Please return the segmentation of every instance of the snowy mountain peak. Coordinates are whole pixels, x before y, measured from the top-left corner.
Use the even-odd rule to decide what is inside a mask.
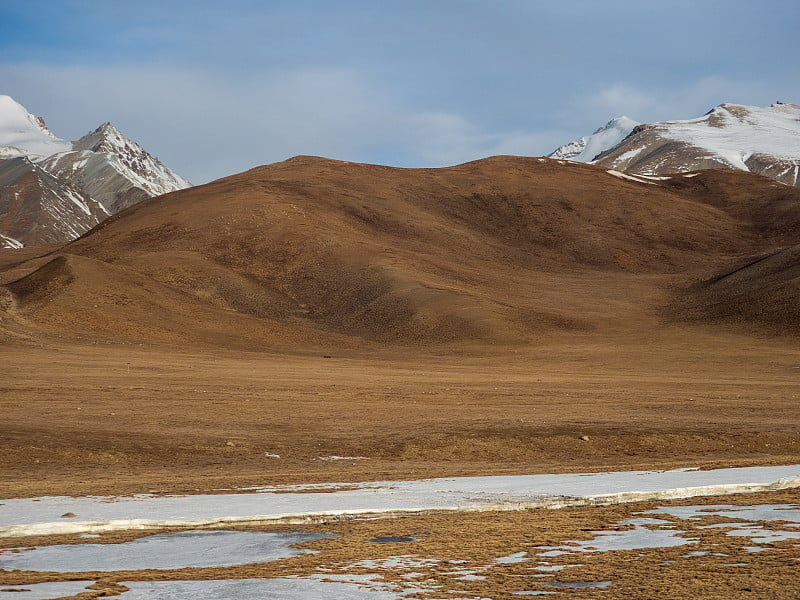
[[[43,119],[29,113],[23,106],[7,95],[0,95],[0,158],[7,158],[27,155],[35,157],[44,157],[55,153],[69,150],[72,146],[69,142],[56,137],[47,127]]]
[[[129,139],[107,121],[72,144],[73,151],[55,155],[43,161],[43,166],[58,176],[75,181],[109,211],[113,213],[147,198],[190,187],[190,183],[169,169],[159,160],[151,155],[139,145]]]
[[[173,172],[137,144],[126,137],[108,121],[73,143],[57,138],[46,126],[43,119],[30,114],[25,108],[8,96],[0,95],[0,213],[16,210],[0,233],[21,244],[72,240],[109,215],[148,198],[189,187],[190,183]],[[22,190],[20,181],[28,173],[33,173],[39,184]],[[27,215],[37,213],[41,216],[34,229],[30,229]],[[9,199],[23,198],[27,199],[23,211],[17,210],[19,203],[11,205]]]
[[[713,108],[700,118],[659,122],[636,128],[632,134],[596,160],[595,164],[611,169],[646,175],[658,175],[712,168],[737,169],[757,173],[792,186],[800,186],[800,106],[794,104],[778,103],[763,107],[724,103]]]
[[[96,152],[113,152],[120,148],[124,148],[128,146],[133,146],[143,151],[140,146],[129,140],[115,127],[109,122],[105,122],[94,130],[73,143],[73,149],[80,151],[82,150]]]
[[[550,154],[550,158],[570,160],[581,162],[590,162],[603,152],[615,146],[631,133],[631,132],[639,123],[625,116],[620,116],[611,120],[602,127],[598,128],[593,134],[579,138],[560,147]]]

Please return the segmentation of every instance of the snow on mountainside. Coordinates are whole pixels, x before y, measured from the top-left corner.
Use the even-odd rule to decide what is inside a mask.
[[[42,119],[32,115],[22,106],[8,96],[0,95],[0,247],[13,248],[36,243],[72,241],[109,215],[148,198],[188,187],[190,183],[172,171],[137,144],[128,139],[108,122],[73,143],[57,138],[45,125]]]
[[[18,248],[25,245],[60,242],[74,239],[110,215],[101,205],[82,190],[57,178],[26,157],[22,156],[6,160],[0,160],[0,232],[2,247]]]
[[[109,123],[105,123],[92,132],[73,143],[73,151],[57,154],[44,160],[41,165],[50,172],[79,186],[100,202],[108,210],[113,213],[147,198],[190,187],[189,182],[173,172],[137,144],[128,139]]]
[[[626,139],[594,160],[595,164],[610,169],[645,175],[659,175],[711,168],[724,168],[744,170],[763,175],[788,185],[800,186],[800,105],[776,103],[768,107],[759,107],[730,104],[719,105],[700,118],[640,125]]]
[[[611,120],[604,126],[598,129],[591,135],[585,136],[561,146],[549,155],[548,158],[571,160],[579,162],[590,162],[601,153],[614,147],[630,134],[639,123],[625,116],[621,116]]]
[[[43,119],[33,116],[22,106],[7,95],[0,95],[0,159],[11,158],[19,156],[42,157],[71,149],[70,142],[57,138],[46,126]]]

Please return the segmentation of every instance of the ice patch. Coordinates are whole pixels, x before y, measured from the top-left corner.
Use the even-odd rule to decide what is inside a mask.
[[[207,600],[263,600],[267,598],[278,600],[307,600],[311,598],[325,598],[329,600],[395,600],[406,597],[403,593],[374,589],[359,583],[325,581],[315,578],[246,579],[187,581],[150,581],[146,582],[128,581],[121,583],[130,589],[119,597],[123,600],[196,600],[200,598]]]
[[[524,552],[519,552],[506,556],[493,559],[493,563],[498,564],[512,564],[525,562],[529,560],[527,557],[527,552],[523,551]]]
[[[31,584],[9,585],[0,584],[0,600],[49,600],[71,596],[84,592],[91,591],[86,589],[86,587],[95,583],[94,581],[65,581],[63,582],[51,582]]]
[[[577,552],[588,553],[612,551],[676,547],[696,543],[697,539],[688,539],[679,536],[680,531],[664,529],[651,529],[646,525],[657,525],[657,519],[630,519],[616,524],[616,526],[626,526],[633,525],[633,529],[627,530],[593,531],[589,533],[595,536],[591,540],[571,541],[559,546],[539,546],[538,549],[547,550],[537,555],[541,557],[557,556]]]
[[[227,566],[272,561],[312,553],[311,550],[293,548],[293,544],[325,538],[334,535],[300,532],[197,531],[154,535],[119,544],[86,544],[43,546],[31,549],[9,549],[0,551],[0,570],[16,569],[36,571],[63,572],[113,571],[151,569],[178,569],[192,567]]]
[[[384,570],[415,569],[432,567],[438,565],[441,561],[434,559],[424,559],[409,555],[403,555],[379,559],[367,559],[346,564],[342,568],[347,569]]]

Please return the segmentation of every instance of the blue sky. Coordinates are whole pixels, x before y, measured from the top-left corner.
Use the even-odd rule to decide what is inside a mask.
[[[400,166],[443,166],[496,154],[542,155],[622,114],[643,122],[697,117],[721,102],[766,105],[775,101],[800,102],[800,35],[800,4],[795,0],[634,0],[361,0],[227,1],[27,0],[23,2],[0,1],[0,89],[43,118],[58,136],[73,140],[107,120],[196,184],[301,153]]]

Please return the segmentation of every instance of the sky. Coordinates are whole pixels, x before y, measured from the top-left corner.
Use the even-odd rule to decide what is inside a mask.
[[[262,0],[24,0],[0,0],[0,89],[46,121],[57,136],[75,140],[107,120],[182,176],[197,184],[300,154],[405,167],[445,166],[498,154],[543,155],[621,115],[643,122],[694,118],[723,102],[765,106],[777,101],[800,103],[800,34],[800,3],[795,0]]]

